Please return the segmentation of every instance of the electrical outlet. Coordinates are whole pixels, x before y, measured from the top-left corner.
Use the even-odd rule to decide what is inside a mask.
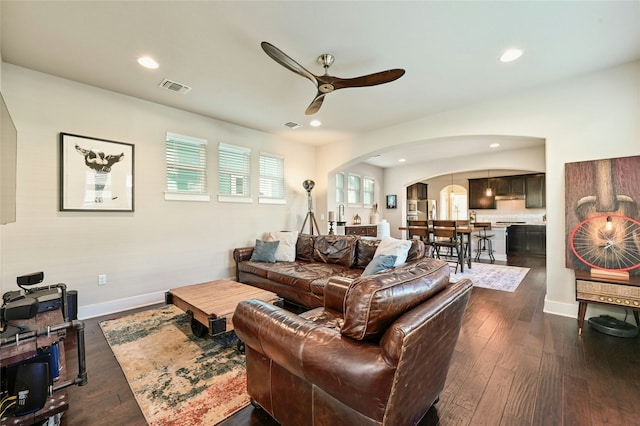
[[[107,278],[106,274],[100,274],[102,275],[98,275],[98,285],[106,285],[107,283]]]

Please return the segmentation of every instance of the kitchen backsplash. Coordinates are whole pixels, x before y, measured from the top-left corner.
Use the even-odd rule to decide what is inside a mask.
[[[513,222],[522,221],[530,223],[541,222],[546,218],[546,209],[542,208],[536,209],[529,209],[525,207],[525,200],[497,200],[496,209],[486,210],[480,209],[476,211],[477,222]]]

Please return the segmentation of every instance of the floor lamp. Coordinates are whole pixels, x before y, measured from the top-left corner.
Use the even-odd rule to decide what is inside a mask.
[[[301,229],[301,233],[304,233],[304,231],[307,221],[309,221],[309,225],[310,235],[314,235],[314,225],[319,236],[320,234],[319,226],[316,221],[315,216],[312,209],[312,204],[311,191],[314,187],[316,183],[312,180],[308,179],[303,182],[303,188],[307,191],[308,205],[308,211],[304,221]]]

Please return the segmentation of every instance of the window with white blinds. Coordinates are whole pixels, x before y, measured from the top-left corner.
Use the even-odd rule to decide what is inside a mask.
[[[341,204],[339,203],[344,203],[344,188],[345,190],[344,179],[345,181],[344,173],[340,172],[341,173],[336,173],[336,185],[335,189],[336,195],[335,199],[336,203]]]
[[[251,150],[247,148],[219,143],[219,201],[252,202],[250,191],[250,176]]]
[[[359,175],[349,174],[347,183],[348,187],[348,204],[361,204],[361,178]]]
[[[284,157],[276,154],[264,153],[260,153],[259,162],[260,177],[259,180],[259,202],[269,204],[285,204],[284,163]]]
[[[166,165],[167,189],[165,193],[165,200],[209,201],[210,197],[207,191],[207,140],[173,133],[166,133]]]
[[[363,204],[369,206],[374,205],[375,189],[375,179],[368,177],[364,177],[362,181],[363,187]]]

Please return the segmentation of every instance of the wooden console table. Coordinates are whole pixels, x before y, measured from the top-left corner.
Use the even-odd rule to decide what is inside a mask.
[[[372,237],[377,237],[377,225],[346,225],[345,228],[345,235],[356,235]]]
[[[578,331],[580,335],[583,328],[586,311],[588,303],[598,303],[623,307],[632,309],[634,314],[636,324],[640,327],[640,278],[636,277],[630,277],[629,280],[621,280],[613,278],[605,278],[593,277],[589,272],[580,270],[575,270],[576,286],[576,299],[579,303],[578,320]]]

